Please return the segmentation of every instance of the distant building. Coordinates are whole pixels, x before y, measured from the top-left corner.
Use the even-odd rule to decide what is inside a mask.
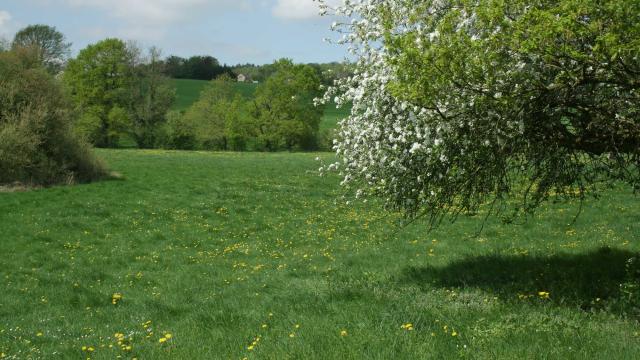
[[[237,81],[240,82],[246,82],[247,79],[245,75],[243,74],[239,74],[237,77]]]

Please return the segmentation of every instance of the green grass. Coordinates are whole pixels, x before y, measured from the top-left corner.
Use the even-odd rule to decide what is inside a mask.
[[[209,82],[202,80],[178,79],[171,79],[176,89],[176,100],[172,110],[185,110],[198,100],[201,92]],[[320,130],[328,130],[336,128],[338,121],[349,115],[349,110],[344,108],[337,109],[332,105],[328,105],[325,111],[325,114],[320,125]],[[258,85],[251,83],[236,83],[235,85],[237,90],[244,98],[249,99],[253,97],[256,89]]]
[[[397,218],[382,211],[375,202],[346,206],[340,199],[339,178],[315,176],[317,154],[210,153],[121,150],[103,150],[98,153],[126,179],[69,187],[58,187],[23,193],[0,193],[0,353],[7,358],[50,358],[237,359],[364,359],[468,358],[635,359],[640,357],[639,325],[621,304],[618,284],[624,281],[624,262],[640,249],[639,201],[622,188],[605,193],[600,200],[589,202],[577,222],[570,226],[577,205],[548,205],[524,225],[504,226],[491,220],[479,238],[474,236],[482,217],[464,218],[428,234],[423,223],[397,227]],[[158,342],[167,332],[173,335],[167,342]],[[539,291],[549,292],[549,299],[540,298]],[[112,303],[114,293],[122,294],[122,299]],[[247,348],[259,336],[259,340],[251,351]],[[114,334],[124,334],[120,345]],[[400,328],[410,322],[414,330]]]

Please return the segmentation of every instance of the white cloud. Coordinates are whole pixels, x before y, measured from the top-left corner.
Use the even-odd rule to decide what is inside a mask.
[[[10,20],[11,22],[12,17],[10,13],[8,11],[0,10],[0,29],[1,29],[9,23]]]
[[[69,5],[80,7],[92,7],[101,9],[105,11],[111,16],[122,19],[137,26],[161,26],[186,20],[189,16],[203,12],[219,10],[225,10],[230,7],[241,8],[246,8],[248,1],[246,0],[239,1],[227,0],[65,0]]]
[[[272,10],[274,16],[285,19],[297,20],[308,19],[318,16],[319,12],[318,2],[311,0],[278,0]]]
[[[8,36],[12,27],[10,23],[11,23],[12,17],[10,13],[8,11],[0,10],[0,43],[4,41],[6,41],[6,36]]]

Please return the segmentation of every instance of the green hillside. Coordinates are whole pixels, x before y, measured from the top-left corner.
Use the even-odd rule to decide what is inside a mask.
[[[201,92],[209,82],[202,80],[180,79],[171,79],[176,89],[176,101],[173,107],[174,110],[184,110],[186,109],[197,100]],[[257,85],[252,83],[236,83],[236,86],[239,93],[248,98],[252,97],[256,89]]]
[[[173,107],[174,110],[185,110],[198,99],[201,92],[209,82],[202,80],[180,79],[171,79],[176,89],[176,101]],[[339,120],[345,118],[349,113],[349,109],[344,108],[336,109],[335,105],[330,104],[326,107],[324,117],[320,127],[321,130],[327,130],[335,128]],[[257,85],[252,83],[236,83],[237,92],[246,98],[250,98],[254,95]]]

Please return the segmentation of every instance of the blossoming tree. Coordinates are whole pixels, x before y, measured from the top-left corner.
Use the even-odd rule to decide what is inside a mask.
[[[374,195],[382,197],[390,208],[403,211],[409,217],[427,215],[434,223],[446,216],[477,211],[481,205],[487,205],[490,213],[522,214],[532,210],[550,197],[583,199],[587,194],[597,195],[599,189],[620,180],[640,190],[640,2],[633,0],[347,0],[337,8],[320,1],[323,13],[332,13],[344,21],[334,23],[333,28],[342,35],[336,42],[346,45],[355,58],[355,75],[337,82],[326,92],[325,102],[334,97],[339,104],[353,104],[351,115],[341,123],[339,134],[334,146],[340,161],[324,168],[340,171],[344,178],[343,184],[360,196]]]

